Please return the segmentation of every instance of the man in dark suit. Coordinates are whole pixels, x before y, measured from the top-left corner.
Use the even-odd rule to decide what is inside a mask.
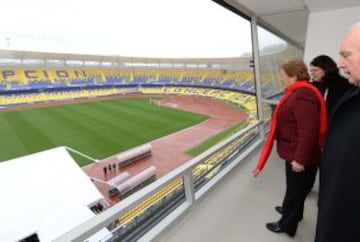
[[[344,73],[348,75],[349,81],[354,86],[343,95],[339,100],[329,118],[328,132],[320,164],[320,180],[318,216],[315,241],[318,242],[360,242],[360,235],[359,231],[360,227],[360,160],[360,88],[360,23],[351,28],[342,41],[340,52],[339,68],[343,69]]]

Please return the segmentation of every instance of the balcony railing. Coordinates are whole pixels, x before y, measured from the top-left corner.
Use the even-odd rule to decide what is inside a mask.
[[[99,241],[150,241],[158,236],[173,223],[184,216],[200,199],[204,197],[211,188],[225,176],[262,142],[259,128],[262,122],[255,122],[232,136],[221,142],[164,176],[128,197],[79,226],[56,239],[55,241],[85,241],[90,237],[102,229],[106,228],[109,233]]]

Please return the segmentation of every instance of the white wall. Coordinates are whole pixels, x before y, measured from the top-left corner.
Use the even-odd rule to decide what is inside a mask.
[[[360,21],[360,7],[353,8],[339,9],[332,11],[316,12],[310,13],[308,23],[306,40],[304,56],[304,59],[307,64],[316,56],[321,54],[325,54],[331,56],[337,62],[339,55],[339,47],[342,39],[344,35],[349,29],[352,25]]]

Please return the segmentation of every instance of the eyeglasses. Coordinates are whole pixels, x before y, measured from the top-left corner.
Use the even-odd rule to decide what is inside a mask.
[[[315,67],[311,67],[310,70],[310,72],[317,72],[323,70],[321,68]]]

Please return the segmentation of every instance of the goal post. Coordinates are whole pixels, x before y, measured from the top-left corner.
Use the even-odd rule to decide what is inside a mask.
[[[159,106],[159,101],[156,99],[150,98],[149,100],[149,104],[152,105]]]

